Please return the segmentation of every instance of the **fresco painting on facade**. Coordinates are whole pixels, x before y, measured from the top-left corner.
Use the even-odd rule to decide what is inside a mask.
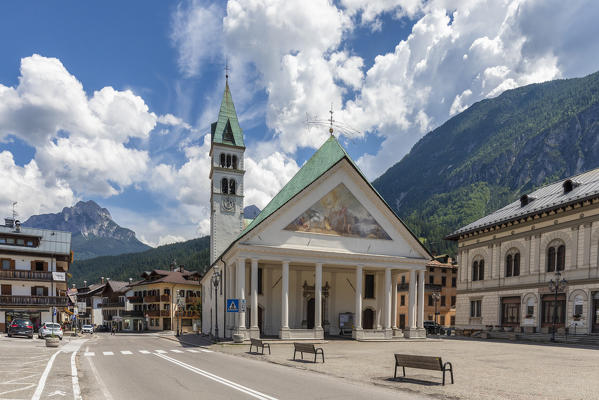
[[[366,209],[347,188],[344,184],[340,184],[288,225],[285,229],[290,231],[315,233],[354,237],[390,240],[390,236],[383,229]]]

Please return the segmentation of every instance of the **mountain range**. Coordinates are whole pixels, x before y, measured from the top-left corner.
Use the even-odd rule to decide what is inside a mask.
[[[373,185],[421,240],[435,253],[455,253],[455,244],[442,239],[452,231],[493,211],[540,186],[599,166],[599,72],[581,78],[558,80],[529,85],[506,91],[498,97],[478,102],[427,134],[396,164],[374,181]]]
[[[59,213],[35,215],[24,221],[23,226],[46,229],[53,229],[67,231],[72,233],[72,249],[77,260],[87,259],[105,255],[114,255],[144,251],[152,248],[137,239],[134,231],[120,226],[112,219],[109,211],[91,200],[86,202],[80,201],[72,207],[66,207]]]

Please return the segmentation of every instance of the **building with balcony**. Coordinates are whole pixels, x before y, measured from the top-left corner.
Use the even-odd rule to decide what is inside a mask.
[[[474,222],[455,231],[447,239],[457,241],[460,270],[458,280],[456,326],[470,330],[483,329],[549,333],[555,325],[559,333],[572,332],[590,334],[599,332],[599,168],[543,187]],[[550,284],[557,279],[566,279],[567,284],[554,291]]]
[[[35,330],[45,321],[51,321],[54,307],[57,311],[55,321],[63,321],[69,319],[65,309],[68,305],[66,274],[69,268],[72,257],[71,250],[71,232],[22,227],[19,221],[7,218],[4,225],[0,227],[0,331],[6,332],[8,324],[15,318],[26,318],[31,320]]]
[[[178,267],[171,270],[155,270],[143,273],[142,280],[131,285],[128,300],[133,306],[133,311],[141,313],[145,318],[148,330],[175,330],[184,332],[199,331],[200,327],[201,294],[199,281],[200,277],[199,273],[187,271],[182,267]]]
[[[452,259],[446,256],[441,256],[428,263],[425,275],[425,293],[424,314],[427,321],[435,321],[442,326],[448,327],[455,325],[457,274],[458,269],[457,265],[453,263]],[[397,292],[397,297],[395,301],[397,324],[398,328],[403,330],[409,323],[407,301],[409,294],[409,283],[410,275],[405,273],[398,275],[398,280],[393,281],[398,283]]]

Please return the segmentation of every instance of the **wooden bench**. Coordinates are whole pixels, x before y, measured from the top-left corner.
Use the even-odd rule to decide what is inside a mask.
[[[406,377],[405,370],[406,367],[411,368],[423,369],[441,371],[443,372],[443,385],[445,385],[445,372],[449,370],[451,377],[451,383],[454,383],[452,363],[447,362],[443,364],[441,357],[410,355],[400,354],[395,354],[395,369],[394,378],[397,378],[397,367],[401,366],[403,370],[403,376]]]
[[[257,353],[259,348],[263,348],[261,354],[264,354],[264,350],[266,346],[269,350],[269,354],[271,354],[271,351],[270,344],[266,343],[259,339],[250,338],[250,348],[249,352],[251,353],[252,351],[252,347],[255,346],[256,348],[256,353]]]
[[[316,363],[318,351],[322,355],[322,359],[323,363],[325,362],[324,357],[324,352],[322,348],[316,348],[314,344],[310,343],[299,343],[295,342],[294,345],[294,361],[296,358],[296,353],[300,351],[302,360],[303,360],[303,352],[307,353],[314,354],[314,363]]]

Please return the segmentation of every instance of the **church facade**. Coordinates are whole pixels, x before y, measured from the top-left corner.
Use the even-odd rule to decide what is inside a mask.
[[[316,152],[260,213],[254,220],[244,219],[243,210],[244,143],[227,82],[218,120],[212,127],[211,168],[211,266],[202,279],[202,329],[204,333],[223,338],[278,337],[282,339],[321,339],[328,335],[350,335],[356,339],[389,339],[400,336],[424,337],[424,272],[432,257],[369,183],[332,134]],[[410,274],[408,302],[408,326],[403,330],[398,328],[396,299],[398,276],[401,272]],[[232,298],[238,301],[231,310]]]

